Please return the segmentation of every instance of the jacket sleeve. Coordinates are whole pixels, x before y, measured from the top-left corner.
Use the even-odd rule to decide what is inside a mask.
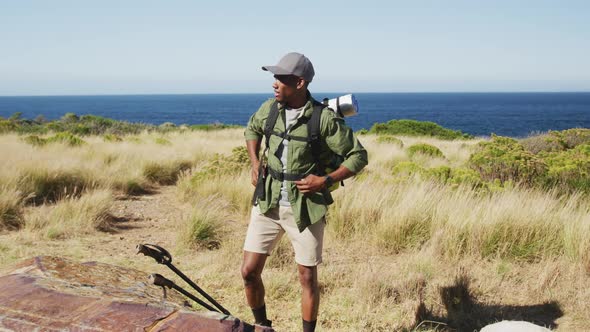
[[[268,112],[270,108],[269,102],[273,101],[269,99],[269,100],[262,104],[258,110],[251,116],[246,127],[244,134],[246,140],[256,140],[261,138],[264,134],[264,122],[267,116],[268,116]]]
[[[354,135],[352,129],[345,124],[344,119],[340,118],[330,111],[324,111],[322,114],[322,135],[324,135],[326,143],[333,152],[345,158],[341,165],[345,167],[354,173],[357,173],[363,169],[368,163],[368,155],[366,150]]]

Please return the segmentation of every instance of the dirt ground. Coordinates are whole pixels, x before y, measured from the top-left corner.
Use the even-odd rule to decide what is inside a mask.
[[[356,248],[349,248],[328,237],[324,252],[324,261],[320,277],[323,295],[322,314],[322,330],[332,331],[351,324],[374,326],[381,319],[386,327],[391,317],[364,317],[367,313],[348,312],[346,316],[342,315],[342,308],[358,308],[357,300],[364,306],[384,305],[408,314],[413,313],[420,315],[419,319],[429,321],[465,320],[464,311],[477,312],[480,317],[496,317],[501,311],[503,317],[521,317],[524,312],[538,317],[546,317],[548,322],[558,322],[558,331],[585,331],[587,326],[583,321],[587,314],[581,309],[589,304],[577,301],[590,297],[586,286],[589,282],[565,264],[558,261],[529,266],[496,261],[465,261],[460,264],[472,277],[469,294],[460,280],[453,282],[458,269],[430,258],[416,259],[425,253],[413,253],[385,256],[369,250],[364,252]],[[229,221],[226,230],[235,234],[235,240],[224,242],[225,250],[201,251],[178,251],[176,242],[179,224],[191,206],[177,200],[176,186],[160,186],[147,195],[116,198],[110,212],[113,218],[113,229],[109,232],[97,232],[90,235],[60,240],[48,240],[24,231],[0,233],[0,270],[21,259],[42,255],[62,256],[80,261],[98,261],[138,269],[150,273],[158,273],[179,281],[167,267],[155,263],[153,259],[137,254],[136,245],[140,243],[156,243],[168,249],[174,256],[174,264],[238,317],[249,319],[251,315],[245,303],[239,269],[242,242],[246,227],[246,220]],[[275,305],[269,310],[277,325],[289,329],[299,325],[297,282],[291,260],[279,261],[290,254],[278,253],[279,260],[270,260],[265,272],[269,279],[267,296]],[[371,300],[355,299],[351,294],[361,294],[365,291],[373,292],[371,287],[382,287],[387,296]],[[412,298],[412,287],[416,287],[430,305],[416,308],[416,301],[398,303],[396,298]],[[359,278],[342,278],[343,274],[351,272],[355,263],[369,270],[358,272]],[[429,284],[415,286],[415,272],[428,276]],[[563,306],[552,299],[561,298],[564,293],[574,301]],[[431,325],[422,331],[452,330]],[[386,281],[380,271],[390,271]],[[449,307],[449,303],[460,303],[458,308]],[[539,294],[535,300],[530,294]]]

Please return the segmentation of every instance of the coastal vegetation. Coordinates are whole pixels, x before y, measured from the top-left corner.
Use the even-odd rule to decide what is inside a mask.
[[[526,319],[564,331],[590,329],[590,183],[590,129],[579,128],[543,133],[523,139],[495,136],[479,139],[432,124],[407,120],[397,120],[377,125],[358,137],[369,152],[369,166],[334,192],[335,202],[329,209],[323,265],[319,268],[322,297],[320,324],[323,331],[412,331],[473,330],[499,319]],[[240,318],[250,318],[239,274],[241,251],[250,212],[251,183],[248,156],[243,143],[243,129],[215,125],[194,127],[190,126],[132,124],[98,117],[68,114],[56,121],[26,120],[17,115],[0,121],[0,234],[0,269],[21,259],[44,254],[67,256],[80,260],[98,260],[151,271],[154,264],[135,257],[135,241],[157,243],[171,250],[186,272]],[[289,241],[282,240],[268,260],[264,276],[270,317],[281,331],[299,329],[299,288]],[[142,202],[141,208],[131,209]]]
[[[391,120],[385,123],[377,123],[372,126],[368,132],[377,135],[385,135],[383,134],[406,136],[422,136],[434,137],[447,140],[462,139],[472,139],[474,136],[461,132],[461,131],[445,128],[433,122],[402,119],[400,120]]]
[[[165,133],[173,131],[195,130],[210,131],[240,127],[235,125],[229,125],[217,123],[212,124],[184,125],[177,125],[168,122],[160,125],[156,125],[143,123],[133,123],[125,121],[120,121],[99,116],[93,115],[85,115],[79,116],[74,113],[67,113],[57,120],[50,121],[41,116],[34,119],[28,119],[22,118],[22,113],[18,112],[7,118],[0,117],[0,133],[7,133],[14,132],[19,134],[42,135],[50,133],[59,133],[64,132],[69,134],[78,136],[101,135],[106,135],[111,138],[122,135],[138,134],[145,131],[150,132]]]

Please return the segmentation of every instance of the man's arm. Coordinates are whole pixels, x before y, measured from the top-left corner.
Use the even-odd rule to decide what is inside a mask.
[[[326,116],[322,120],[322,136],[324,136],[328,147],[335,153],[344,157],[344,160],[338,169],[328,174],[333,180],[333,182],[338,182],[353,176],[365,167],[368,163],[367,152],[354,135],[351,128],[345,125],[343,119],[336,117],[333,113],[325,112]],[[310,174],[304,179],[294,182],[302,193],[312,193],[320,191],[325,187],[326,178]]]
[[[246,145],[250,161],[251,161],[251,182],[253,186],[256,186],[258,178],[260,162],[259,158],[259,154],[262,138],[257,138],[259,139],[254,139],[246,140]]]
[[[313,193],[318,192],[322,190],[327,187],[326,182],[326,177],[318,176],[311,174],[305,178],[301,180],[293,182],[297,185],[298,190],[303,193]],[[354,173],[344,166],[341,165],[338,169],[328,174],[332,179],[334,183],[342,181],[346,179],[355,175]]]

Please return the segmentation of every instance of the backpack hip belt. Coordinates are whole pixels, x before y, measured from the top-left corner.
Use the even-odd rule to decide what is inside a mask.
[[[273,179],[283,182],[284,181],[296,181],[300,180],[304,178],[311,173],[303,174],[296,174],[280,172],[275,170],[270,167],[268,167],[269,174],[270,174]]]

